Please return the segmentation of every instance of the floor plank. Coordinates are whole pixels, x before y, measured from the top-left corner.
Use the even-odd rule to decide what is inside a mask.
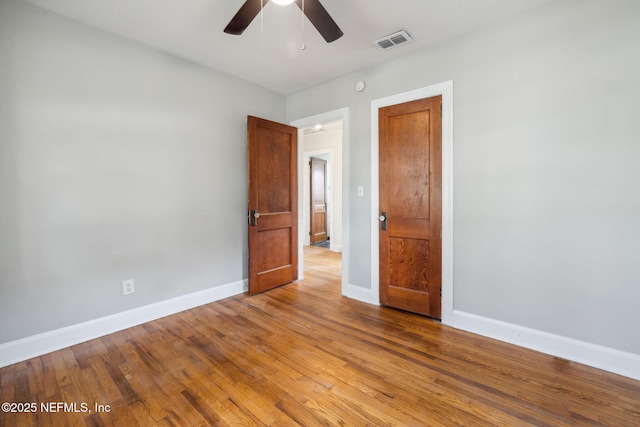
[[[329,425],[403,425],[554,426],[577,425],[602,426],[640,426],[640,382],[572,362],[446,327],[433,320],[396,310],[365,304],[340,296],[340,255],[323,248],[309,247],[305,249],[305,279],[256,296],[239,295],[0,369],[0,395],[3,402],[87,404],[91,412],[70,412],[0,413],[0,425],[132,426],[165,425],[245,425],[301,426]],[[95,412],[95,404],[105,405],[102,412]]]

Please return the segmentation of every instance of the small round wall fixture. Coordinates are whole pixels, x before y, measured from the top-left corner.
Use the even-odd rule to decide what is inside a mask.
[[[355,90],[358,92],[362,92],[365,88],[365,82],[363,81],[357,81],[355,85]]]

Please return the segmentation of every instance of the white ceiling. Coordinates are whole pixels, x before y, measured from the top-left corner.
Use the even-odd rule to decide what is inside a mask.
[[[343,37],[333,43],[327,44],[307,19],[304,24],[305,51],[301,49],[302,39],[302,13],[296,5],[279,6],[271,2],[265,6],[262,23],[259,15],[241,37],[225,34],[223,29],[245,0],[23,0],[41,7],[108,32],[130,39],[285,94],[293,93],[360,69],[456,36],[509,17],[552,0],[320,0],[344,33]],[[370,42],[398,30],[405,30],[414,38],[414,42],[384,51],[379,50]]]

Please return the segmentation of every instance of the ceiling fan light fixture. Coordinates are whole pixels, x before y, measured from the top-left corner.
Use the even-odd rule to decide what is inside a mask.
[[[259,14],[262,17],[261,11],[265,5],[272,1],[280,5],[288,5],[295,2],[302,12],[303,17],[301,21],[304,28],[305,17],[309,20],[322,36],[328,44],[343,36],[343,33],[333,19],[322,5],[320,0],[245,0],[244,3],[225,28],[224,32],[228,34],[239,35],[243,33],[249,25]]]

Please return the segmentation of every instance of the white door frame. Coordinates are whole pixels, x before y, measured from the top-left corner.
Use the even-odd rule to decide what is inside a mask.
[[[346,294],[348,276],[349,254],[349,176],[348,172],[349,158],[349,108],[343,108],[292,121],[291,120],[290,125],[298,128],[298,176],[302,177],[304,164],[303,157],[303,138],[304,140],[303,128],[312,127],[318,124],[341,120],[342,124],[342,237],[342,295]],[[303,250],[304,236],[305,231],[303,227],[298,227],[299,232],[298,245],[299,243],[298,252],[299,256],[298,265],[298,275],[299,279],[304,278],[304,254]],[[303,192],[303,184],[300,179],[298,182],[299,220],[299,224],[304,224],[303,211],[304,207]]]
[[[385,107],[424,98],[442,95],[442,247],[442,324],[451,326],[453,322],[453,81],[448,81],[439,84],[371,101],[371,163],[372,167],[371,196],[371,275],[372,281],[370,298],[379,303],[379,171],[379,138],[378,134],[379,126],[379,109]]]

